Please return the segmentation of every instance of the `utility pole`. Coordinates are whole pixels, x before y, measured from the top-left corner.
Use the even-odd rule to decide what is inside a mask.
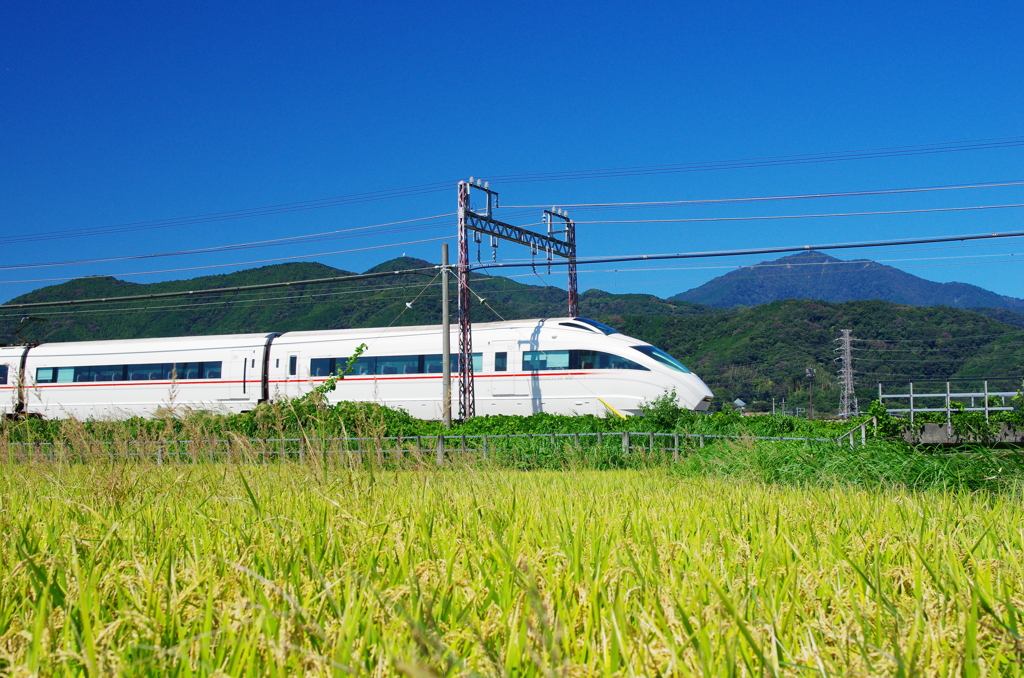
[[[441,271],[442,279],[442,364],[443,386],[442,401],[443,423],[446,428],[451,428],[452,421],[451,412],[451,368],[450,359],[451,355],[450,340],[449,276],[449,262],[448,243],[442,243],[442,267]]]
[[[809,420],[814,420],[813,395],[813,382],[815,374],[815,368],[806,368],[806,376],[809,381]]]
[[[840,393],[840,417],[845,419],[857,415],[859,410],[855,393],[854,382],[854,374],[852,358],[852,338],[850,329],[841,329],[841,337],[836,340],[840,343],[839,347],[841,366],[839,373]]]

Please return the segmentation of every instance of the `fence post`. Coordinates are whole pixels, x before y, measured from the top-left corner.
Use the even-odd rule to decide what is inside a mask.
[[[986,422],[990,421],[989,420],[989,416],[988,387],[988,382],[986,379],[984,382],[984,409]]]
[[[652,431],[649,434],[649,451],[652,455],[654,453],[655,445],[655,435]]]
[[[866,422],[861,425],[860,429],[861,435],[861,442],[862,446],[866,445]]]
[[[622,432],[622,450],[623,454],[629,454],[630,450],[630,437],[628,432]]]
[[[910,415],[910,422],[912,428],[914,424],[914,392],[913,383],[912,380],[909,384]]]
[[[438,434],[437,439],[436,464],[439,466],[443,465],[444,461],[444,437],[442,434]]]
[[[679,449],[680,439],[679,434],[677,431],[674,435],[673,444],[673,463],[678,463],[679,457]]]
[[[599,448],[602,447],[603,443],[603,432],[599,431],[597,435],[597,443]]]
[[[946,402],[947,424],[947,437],[951,437],[951,404],[950,399],[951,393],[950,386],[950,382],[946,380]]]
[[[700,433],[699,438],[699,445],[700,449],[705,447],[705,442],[704,435]]]

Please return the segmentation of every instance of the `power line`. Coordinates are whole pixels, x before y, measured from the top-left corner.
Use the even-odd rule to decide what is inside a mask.
[[[876,247],[968,241],[1017,237],[1024,237],[1024,231],[999,233],[959,235],[955,236],[894,240],[796,246],[703,252],[668,254],[639,255],[619,257],[593,257],[576,260],[577,265],[639,261],[650,261],[743,256],[824,250],[869,248]],[[495,263],[474,266],[472,270],[480,270],[498,268],[512,268],[533,267],[534,263]],[[542,264],[546,266],[564,266],[566,262],[553,261]]]
[[[632,176],[644,176],[658,174],[710,171],[767,167],[901,157],[1017,147],[1024,146],[1024,135],[1007,137],[864,149],[859,150],[776,156],[767,156],[735,160],[584,170],[513,175],[491,175],[481,176],[493,182],[520,183]]]
[[[451,239],[451,237],[442,237],[411,241],[329,252],[325,252],[310,254],[251,261],[170,269],[109,274],[102,276],[86,276],[89,277],[113,277],[118,276],[125,277],[212,269],[266,263],[273,263],[318,257],[388,248]],[[63,277],[58,278],[27,280],[0,281],[1,284],[51,282],[74,280],[83,278]]]
[[[392,234],[414,230],[423,230],[446,227],[445,225],[431,226],[418,226],[385,230],[372,233],[362,233],[366,231],[401,225],[430,221],[454,216],[454,213],[445,214],[332,231],[303,235],[194,249],[165,252],[71,261],[7,265],[0,265],[0,270],[11,270],[75,265],[176,256],[201,254],[295,244],[302,242],[315,242],[368,235]]]
[[[633,220],[595,220],[575,221],[576,225],[583,224],[647,224],[672,223],[717,222],[752,221],[798,219],[837,218],[865,216],[899,215],[1000,209],[1024,207],[1024,203],[1010,204],[937,208],[929,208],[909,210],[895,210],[862,212],[780,215],[743,216],[733,217],[717,217]]]
[[[620,208],[625,209],[655,207],[694,206],[813,199],[874,196],[988,188],[1019,186],[1024,185],[1024,181],[1012,180],[1013,181],[891,189],[868,190],[862,191],[803,194],[734,198],[633,202],[561,204],[560,207],[586,211],[591,209]],[[542,205],[526,205],[502,206],[503,209],[545,208],[548,204]]]
[[[175,309],[203,310],[226,306],[242,306],[258,303],[262,306],[301,303],[308,300],[349,295],[381,292],[382,293],[435,286],[434,282],[421,285],[403,285],[376,287],[363,287],[332,292],[302,294],[302,296],[287,295],[275,297],[254,297],[238,299],[224,299],[200,303],[170,304],[155,306],[137,306],[113,308],[95,308],[59,311],[47,311],[35,312],[34,315],[45,316],[65,316],[127,312],[136,313],[144,313]],[[24,313],[16,314],[0,314],[0,318],[22,318]],[[6,308],[0,304],[0,311]]]
[[[1,310],[15,310],[99,304],[103,303],[136,301],[180,297],[191,297],[203,295],[231,293],[243,291],[269,289],[286,287],[362,280],[403,275],[431,275],[425,271],[436,270],[436,266],[393,271],[284,282],[195,290],[115,297],[15,304],[0,305]]]
[[[451,182],[436,182],[431,184],[305,201],[180,217],[126,223],[108,226],[92,227],[7,236],[4,241],[9,244],[139,231],[257,217],[377,201],[444,191],[449,189]]]
[[[523,174],[495,175],[486,178],[511,183],[551,181],[723,170],[914,156],[918,155],[1012,148],[1024,146],[1024,136],[1005,137],[855,150],[780,156],[766,156],[734,160]],[[185,216],[101,226],[7,235],[4,243],[10,244],[121,233],[225,221],[350,205],[447,191],[454,181],[444,181],[425,184],[317,199]]]

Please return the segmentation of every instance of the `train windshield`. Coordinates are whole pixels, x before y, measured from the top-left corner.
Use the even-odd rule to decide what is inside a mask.
[[[619,332],[613,328],[601,322],[585,318],[574,318],[575,321],[585,323],[598,329],[606,335],[617,334]]]
[[[679,361],[664,351],[653,346],[634,346],[633,348],[662,364],[674,370],[686,373],[692,373],[689,369]]]

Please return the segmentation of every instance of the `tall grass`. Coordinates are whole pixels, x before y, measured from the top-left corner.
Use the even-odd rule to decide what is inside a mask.
[[[1010,483],[999,493],[814,484],[778,486],[738,472],[730,476],[662,467],[616,471],[403,470],[350,470],[291,463],[267,466],[216,464],[155,467],[118,464],[13,466],[0,468],[0,662],[5,673],[24,675],[700,675],[1020,675],[1022,650],[1020,619],[1024,582],[1021,492]],[[741,464],[724,449],[691,457],[693,464]],[[763,461],[744,461],[761,470],[788,466]]]

